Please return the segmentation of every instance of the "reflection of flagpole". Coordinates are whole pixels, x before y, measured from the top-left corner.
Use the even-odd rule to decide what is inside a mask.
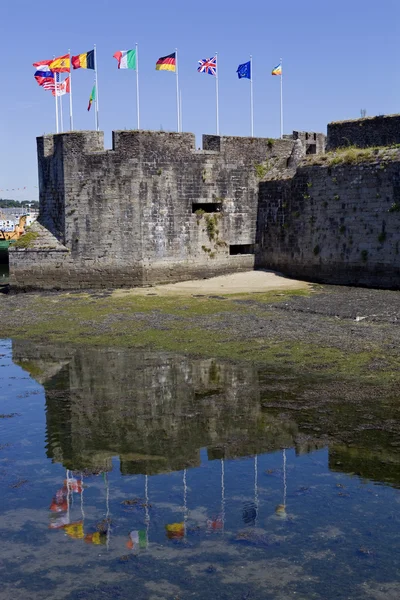
[[[251,126],[251,137],[254,137],[254,114],[253,93],[253,65],[252,56],[250,56],[250,101],[251,107],[250,105]]]
[[[148,476],[146,473],[145,478],[145,514],[146,534],[146,542],[148,545],[149,527],[150,523],[149,506],[148,485]]]
[[[137,114],[137,128],[139,131],[140,127],[140,116],[139,95],[139,71],[138,50],[138,43],[136,43],[136,51],[135,55],[136,59],[136,94]]]
[[[95,84],[96,88],[95,103],[95,113],[96,131],[99,131],[99,104],[98,83],[97,62],[97,51],[95,43],[94,45],[94,56],[95,78]]]
[[[256,510],[256,516],[255,523],[256,525],[258,514],[258,457],[259,456],[255,455],[254,460],[254,502]]]
[[[284,483],[283,492],[283,505],[286,510],[286,503],[287,489],[287,485],[286,466],[286,449],[283,449],[283,485]]]
[[[186,532],[187,526],[187,483],[186,479],[187,471],[188,470],[184,469],[183,474],[183,488],[184,496],[183,494],[184,508],[184,536],[186,539],[187,530]]]
[[[222,527],[222,531],[224,534],[225,520],[225,493],[224,472],[224,460],[222,457],[221,462],[221,513]]]
[[[67,518],[68,524],[70,521],[70,497],[69,478],[69,471],[67,468],[66,472],[67,490]]]
[[[280,136],[282,140],[283,138],[283,76],[282,61],[282,57],[280,60],[281,69],[280,80]]]
[[[70,127],[70,131],[73,131],[73,114],[72,95],[72,69],[73,71],[72,65],[72,61],[71,52],[69,48],[68,53],[70,60],[69,84],[69,107]]]
[[[84,492],[83,485],[83,476],[82,471],[80,475],[81,479],[81,507],[82,521],[84,521],[85,517],[84,509],[83,492]]]
[[[179,89],[179,83],[178,62],[178,50],[176,47],[175,52],[175,60],[176,82],[176,90],[177,112],[177,131],[180,132],[180,110]]]
[[[106,512],[107,534],[107,541],[106,539],[107,550],[109,549],[110,535],[110,525],[109,516],[110,512],[109,503],[109,488],[108,475],[105,471],[104,473],[104,477],[106,488]]]
[[[216,135],[219,135],[219,83],[218,79],[219,79],[218,73],[219,69],[218,64],[218,53],[215,53],[216,73]]]

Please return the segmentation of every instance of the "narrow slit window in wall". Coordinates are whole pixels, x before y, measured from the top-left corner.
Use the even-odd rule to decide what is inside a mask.
[[[201,212],[210,213],[221,212],[222,210],[222,202],[215,202],[213,203],[192,203],[192,213],[194,214],[198,211],[203,211]]]
[[[255,245],[253,244],[241,244],[239,245],[230,245],[229,248],[229,254],[231,255],[254,254],[255,252]]]

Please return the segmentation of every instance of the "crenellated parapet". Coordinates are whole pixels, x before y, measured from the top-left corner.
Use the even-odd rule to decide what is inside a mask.
[[[306,154],[306,145],[300,137],[293,135],[281,140],[208,135],[203,136],[203,149],[197,149],[194,133],[135,131],[113,131],[111,149],[105,149],[103,132],[85,131],[43,136],[37,139],[40,192],[40,223],[64,248],[63,252],[46,251],[38,254],[39,236],[34,247],[11,253],[11,275],[14,285],[70,288],[131,286],[206,277],[253,268],[256,248],[256,225],[259,184],[262,180],[294,173],[299,160]]]

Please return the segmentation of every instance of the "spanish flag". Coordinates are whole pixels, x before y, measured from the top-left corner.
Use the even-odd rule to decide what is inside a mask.
[[[156,64],[156,70],[165,70],[169,71],[176,72],[176,54],[175,52],[171,54],[170,55],[159,58]]]
[[[74,69],[82,68],[89,69],[95,69],[94,50],[89,51],[89,52],[77,55],[72,57],[72,65]]]
[[[282,65],[281,63],[275,67],[272,71],[271,74],[277,76],[283,75],[282,74]]]
[[[68,54],[63,56],[54,59],[50,62],[49,67],[52,72],[61,73],[66,72],[70,72],[70,55]]]

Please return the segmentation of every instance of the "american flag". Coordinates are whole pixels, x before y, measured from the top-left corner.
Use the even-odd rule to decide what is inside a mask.
[[[203,59],[198,61],[199,65],[198,70],[198,72],[203,73],[203,72],[215,76],[217,75],[217,58],[215,55],[214,57],[207,59]]]

